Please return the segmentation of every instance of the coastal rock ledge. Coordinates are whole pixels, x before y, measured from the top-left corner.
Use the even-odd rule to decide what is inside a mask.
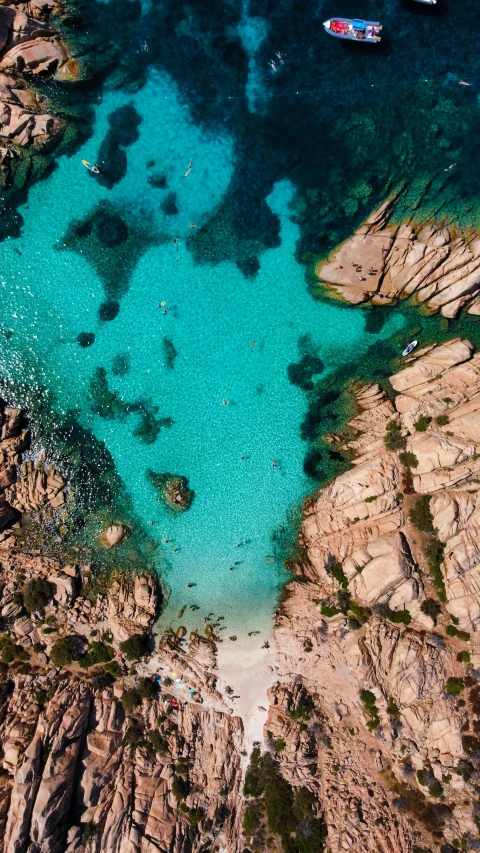
[[[474,232],[463,233],[445,224],[417,224],[413,218],[410,223],[394,224],[391,220],[394,210],[394,200],[388,200],[361,225],[352,237],[339,247],[328,260],[319,262],[316,267],[316,274],[336,295],[353,304],[370,302],[375,305],[388,305],[413,296],[417,302],[423,304],[432,312],[440,312],[445,318],[454,318],[462,308],[475,315],[480,314],[480,236]]]
[[[391,398],[376,384],[356,388],[357,413],[334,446],[353,454],[353,465],[305,503],[297,581],[290,584],[277,621],[278,680],[271,691],[271,705],[265,731],[272,744],[281,744],[280,761],[286,778],[315,792],[325,816],[329,851],[436,851],[479,850],[480,715],[480,355],[467,339],[455,339],[439,346],[425,348],[389,381],[395,393]]]

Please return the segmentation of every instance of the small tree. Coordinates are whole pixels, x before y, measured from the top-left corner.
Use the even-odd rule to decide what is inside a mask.
[[[33,613],[45,607],[54,594],[55,590],[54,586],[50,582],[43,578],[32,578],[23,586],[23,603],[25,608],[29,613]]]
[[[423,601],[421,605],[421,609],[423,613],[431,618],[435,626],[436,624],[438,615],[441,610],[439,603],[432,598],[428,598]]]
[[[130,712],[132,711],[141,704],[141,698],[136,690],[126,690],[122,695],[121,700],[123,707],[126,712]]]
[[[50,651],[50,659],[55,666],[62,667],[67,666],[78,658],[78,653],[74,636],[70,635],[59,639],[54,643]]]
[[[148,635],[136,634],[120,644],[120,650],[128,660],[137,660],[143,656],[148,651]]]

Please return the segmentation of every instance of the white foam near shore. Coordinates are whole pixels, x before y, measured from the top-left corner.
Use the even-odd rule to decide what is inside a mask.
[[[254,741],[263,742],[263,727],[266,721],[269,702],[267,692],[275,680],[275,653],[272,629],[267,635],[263,630],[261,636],[240,638],[236,643],[224,642],[218,646],[217,688],[224,696],[228,705],[233,708],[233,713],[242,718],[245,735],[245,749],[249,755]],[[226,686],[231,687],[235,696],[240,698],[230,701],[225,690]],[[270,649],[261,648],[266,639],[270,643]]]

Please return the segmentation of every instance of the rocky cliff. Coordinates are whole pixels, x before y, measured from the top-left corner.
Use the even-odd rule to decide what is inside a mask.
[[[480,503],[480,357],[468,340],[458,339],[420,351],[382,388],[374,384],[355,387],[356,415],[331,442],[351,456],[352,468],[336,478],[305,503],[296,579],[289,584],[276,619],[274,677],[263,742],[247,757],[242,725],[217,690],[215,639],[167,631],[157,644],[150,635],[159,610],[160,592],[153,575],[130,575],[123,566],[100,584],[91,567],[22,551],[18,529],[24,513],[56,512],[69,498],[64,477],[45,458],[24,460],[30,438],[21,412],[4,406],[0,412],[1,553],[0,734],[2,749],[0,816],[4,851],[119,851],[283,851],[298,853],[379,851],[383,853],[452,853],[455,849],[476,850],[479,844],[480,686],[478,507]],[[104,532],[104,545],[115,549],[129,531],[118,523]]]
[[[478,509],[480,498],[480,358],[469,341],[457,339],[421,352],[391,379],[391,397],[375,385],[356,388],[357,414],[336,444],[352,454],[352,469],[333,480],[306,504],[301,536],[302,552],[297,581],[289,585],[276,632],[279,666],[279,681],[272,690],[267,732],[271,745],[280,742],[281,769],[294,785],[306,785],[320,800],[328,829],[328,850],[389,851],[479,849],[478,788],[480,780],[479,592]]]
[[[439,312],[446,318],[453,318],[463,309],[474,315],[480,314],[480,238],[475,232],[460,233],[457,228],[442,221],[435,225],[431,223],[420,225],[413,219],[398,225],[394,221],[395,204],[393,199],[386,202],[361,225],[352,237],[339,247],[327,261],[317,263],[316,274],[337,295],[349,302],[356,304],[368,302],[379,305],[386,305],[411,297],[433,312]]]

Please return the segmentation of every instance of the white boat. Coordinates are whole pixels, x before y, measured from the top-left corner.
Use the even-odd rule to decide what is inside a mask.
[[[370,43],[378,43],[381,39],[380,34],[382,27],[379,22],[367,21],[360,19],[338,18],[328,19],[323,24],[326,32],[334,37],[346,40],[358,41]]]
[[[421,2],[425,4],[431,5],[435,5],[437,2],[437,0],[416,0],[417,2]]]
[[[411,342],[410,342],[404,350],[402,354],[404,357],[408,355],[417,347],[418,343],[419,342],[415,340]]]

